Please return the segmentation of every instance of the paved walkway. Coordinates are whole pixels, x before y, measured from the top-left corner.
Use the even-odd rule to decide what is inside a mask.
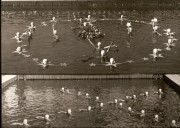
[[[1,75],[2,79],[2,83],[1,84],[2,86],[1,87],[3,88],[7,85],[14,81],[16,79],[17,75]]]
[[[169,74],[165,75],[165,76],[175,83],[180,87],[180,74]]]

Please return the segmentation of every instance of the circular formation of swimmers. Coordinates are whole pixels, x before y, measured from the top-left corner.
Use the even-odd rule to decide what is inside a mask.
[[[108,105],[106,106],[111,105],[116,108],[117,108],[118,111],[127,113],[129,117],[136,117],[140,120],[145,120],[145,117],[148,117],[148,120],[152,120],[152,124],[157,127],[160,126],[161,120],[161,115],[157,113],[156,113],[152,119],[149,119],[148,112],[148,110],[142,109],[137,111],[133,106],[130,106],[129,103],[131,102],[135,103],[139,99],[143,98],[144,96],[148,101],[148,97],[151,95],[157,95],[161,100],[161,98],[164,94],[164,93],[161,88],[156,92],[152,93],[154,94],[149,94],[149,92],[147,91],[138,95],[126,95],[124,99],[118,98],[114,99],[114,101],[104,102],[103,103],[99,96],[94,97],[96,98],[90,97],[89,93],[87,93],[83,94],[83,93],[79,91],[76,93],[70,92],[70,90],[63,87],[60,89],[60,93],[61,93],[64,95],[76,95],[78,99],[79,98],[84,98],[88,100],[93,100],[93,102],[97,105],[93,106],[87,105],[87,108],[82,108],[78,109],[78,112],[86,112],[90,113],[96,110],[99,112],[101,112],[106,111],[106,107],[103,106]],[[50,119],[50,115],[48,114],[43,115],[45,116],[36,116],[35,119],[38,120],[44,120],[45,125],[48,126],[52,126],[52,119]],[[57,114],[52,114],[51,117],[60,114],[65,114],[69,120],[71,117],[75,117],[75,116],[70,108],[66,109],[68,110],[62,110],[58,112],[55,113]],[[34,126],[29,124],[27,119],[24,119],[22,123],[14,123],[10,125],[22,125],[26,127]],[[180,127],[180,126],[174,119],[170,121],[170,126],[174,128],[179,127]]]
[[[111,69],[118,66],[116,65],[118,65],[126,63],[131,63],[135,61],[129,60],[124,62],[118,63],[117,63],[113,57],[108,57],[108,53],[110,49],[114,47],[117,48],[118,46],[114,44],[114,41],[110,43],[110,45],[103,47],[102,46],[102,39],[106,36],[99,27],[95,26],[95,23],[100,19],[96,19],[88,15],[87,18],[82,19],[84,18],[77,19],[75,14],[73,12],[73,17],[74,19],[70,21],[75,21],[79,24],[78,25],[77,27],[71,27],[71,29],[75,31],[79,30],[78,33],[78,37],[80,37],[85,40],[86,38],[88,41],[94,48],[98,52],[101,59],[102,64],[96,64],[92,63],[88,65],[92,66],[101,65],[109,66]],[[129,38],[128,41],[133,35],[133,31],[131,22],[136,22],[148,24],[152,25],[152,29],[153,29],[152,35],[155,39],[156,36],[161,36],[163,35],[158,32],[159,25],[158,27],[158,22],[157,18],[153,18],[150,23],[143,21],[133,20],[129,20],[123,15],[122,14],[118,20],[122,21],[121,22],[121,26],[126,20],[127,34]],[[16,41],[18,44],[22,42],[26,35],[28,42],[29,46],[30,45],[34,33],[37,28],[34,24],[35,23],[31,22],[29,27],[28,25],[27,28],[25,32],[21,34],[18,31],[16,34],[12,39],[16,39]],[[173,42],[178,40],[174,37],[176,32],[172,32],[170,28],[166,29],[162,29],[166,32],[164,33],[167,37],[167,43],[163,43],[166,45],[166,50],[171,50],[174,45],[176,44]],[[54,17],[53,16],[52,20],[45,22],[41,22],[41,25],[38,27],[43,26],[48,26],[48,22],[52,24],[52,27],[54,42],[60,42],[60,39],[55,25],[59,21]],[[39,62],[39,58],[33,58],[33,59],[36,63],[44,68],[48,67],[49,66],[67,66],[67,64],[65,63],[61,63],[56,65],[51,63],[47,58],[43,59]],[[145,62],[146,61],[152,58],[155,61],[157,61],[157,58],[164,57],[159,52],[163,50],[159,48],[155,48],[152,50],[152,54],[148,54],[151,56],[142,58]],[[22,55],[25,57],[29,57],[31,56],[24,53],[28,52],[24,47],[27,45],[22,45],[17,47],[17,49],[12,53],[17,53]],[[105,18],[100,20],[107,20],[109,19],[105,17]],[[129,41],[128,42],[127,46],[130,46]]]

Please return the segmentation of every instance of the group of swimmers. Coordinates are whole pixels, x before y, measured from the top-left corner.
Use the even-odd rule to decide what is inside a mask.
[[[147,90],[146,92],[139,94],[139,97],[135,95],[130,96],[126,96],[125,99],[114,99],[114,101],[107,102],[107,105],[112,105],[120,111],[123,112],[127,113],[130,117],[139,117],[139,119],[144,119],[147,115],[145,110],[143,108],[140,112],[133,110],[130,106],[126,108],[125,106],[124,108],[124,103],[127,107],[128,106],[128,102],[135,102],[140,98],[143,96],[144,96],[147,98],[148,98],[150,94],[149,93]],[[100,100],[99,96],[96,96],[94,101],[96,104],[96,106],[89,106],[88,104],[87,108],[83,109],[85,108],[78,109],[79,112],[89,112],[89,113],[93,111],[94,110],[99,110],[97,111],[102,112],[105,110],[104,105],[104,103]],[[67,95],[69,94],[76,95],[78,99],[79,97],[84,98],[88,100],[93,99],[93,98],[89,96],[89,93],[85,93],[85,95],[81,94],[83,93],[79,91],[76,93],[78,94],[70,92],[70,90],[63,87],[60,90],[60,92]],[[52,125],[50,117],[51,116],[47,114],[44,116],[36,116],[36,119],[39,119],[44,120],[46,126],[47,125]],[[76,116],[72,114],[72,110],[69,108],[68,107],[67,111],[60,111],[56,113],[59,114],[65,114],[70,120],[70,117],[74,116]],[[155,114],[153,119],[152,120],[153,124],[157,126],[161,122],[158,114]],[[27,119],[24,119],[23,123],[14,123],[11,125],[23,125],[27,127],[32,126],[28,123]],[[177,121],[173,119],[171,122],[170,126],[174,128],[176,127],[180,127],[176,122]],[[156,92],[153,93],[159,95],[159,97],[160,99],[163,94],[164,96],[164,93],[161,88]]]

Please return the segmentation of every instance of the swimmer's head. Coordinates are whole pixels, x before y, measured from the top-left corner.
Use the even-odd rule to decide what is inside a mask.
[[[33,24],[35,23],[31,22],[31,26],[35,25]]]
[[[168,43],[171,43],[172,41],[172,39],[168,39]]]
[[[110,63],[113,64],[114,62],[114,58],[110,58]]]
[[[53,17],[52,20],[55,20],[55,17]]]
[[[43,61],[43,64],[47,64],[47,59],[43,59],[42,63]]]
[[[101,50],[101,56],[102,58],[105,54],[105,50]]]
[[[176,126],[176,121],[174,120],[172,120],[171,124],[172,126]]]
[[[63,87],[60,89],[64,91],[64,87]]]
[[[72,113],[71,109],[68,109],[68,112],[66,113],[71,114]]]
[[[133,98],[136,99],[136,95],[133,95]]]
[[[92,15],[88,15],[88,18],[92,17],[90,16]]]
[[[157,18],[155,16],[154,18],[154,22],[157,22]]]
[[[119,104],[122,108],[122,103],[120,103]]]
[[[28,123],[27,119],[24,119],[23,122],[24,125],[27,125],[27,121]]]
[[[132,111],[131,107],[128,107],[128,111]]]
[[[155,118],[156,121],[157,119],[158,121],[159,117],[156,113]]]
[[[18,32],[15,34],[18,36],[21,34]]]
[[[83,23],[85,27],[87,24],[86,22]]]
[[[97,42],[99,43],[96,45],[100,46],[101,44],[101,42]]]
[[[162,93],[162,89],[159,89],[159,93]]]
[[[116,99],[115,98],[114,103],[117,103],[119,101]]]
[[[49,119],[49,115],[47,113],[45,116],[46,121],[47,120]]]
[[[96,100],[99,100],[99,97],[97,95]]]
[[[16,50],[16,51],[21,52],[22,50],[22,49],[19,45]]]
[[[57,30],[54,30],[54,34],[57,34]]]
[[[90,94],[86,93],[86,97],[90,96],[88,95]]]
[[[168,27],[167,32],[170,33],[171,31],[170,27],[169,29]]]
[[[131,22],[127,22],[126,26],[129,27],[131,26]]]
[[[103,103],[100,103],[100,107],[103,107]]]
[[[79,90],[78,95],[81,95],[81,92]]]
[[[90,111],[92,109],[91,106],[88,106],[88,111]]]
[[[145,114],[145,111],[143,110],[141,110],[141,114]]]
[[[145,95],[148,96],[148,92],[146,90]]]
[[[154,26],[154,29],[157,30],[158,28],[158,26]]]

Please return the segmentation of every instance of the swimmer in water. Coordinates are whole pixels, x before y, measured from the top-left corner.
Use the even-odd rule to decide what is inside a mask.
[[[19,31],[18,33],[17,31],[16,36],[15,36],[11,39],[16,39],[17,40],[17,44],[18,43],[22,42],[23,35],[20,35]]]
[[[157,26],[157,23],[158,21],[156,17],[154,17],[151,21],[152,27]]]
[[[159,116],[156,114],[153,119],[153,121],[155,124],[159,123]]]
[[[127,25],[127,28],[131,27],[131,22],[127,22],[126,27]]]
[[[132,27],[127,27],[129,37],[132,37]]]
[[[20,53],[18,54],[22,53],[22,47],[20,46],[19,45],[16,49],[17,53]]]
[[[124,15],[121,15],[120,19],[121,23],[121,26],[124,20]]]
[[[101,56],[101,62],[104,62],[106,57],[106,53],[105,50],[101,50],[100,52]]]
[[[90,106],[89,105],[87,109],[79,109],[80,112],[84,112],[84,111],[88,112],[92,111],[92,107]]]
[[[131,107],[128,107],[128,113],[130,117],[132,114],[134,114],[134,112]]]
[[[49,25],[45,22],[41,22],[42,26],[46,26]]]
[[[28,33],[28,40],[29,46],[32,39],[32,32],[30,30]]]
[[[28,124],[28,120],[26,118],[25,120],[24,118],[23,123],[13,123],[10,125],[20,125],[25,127],[26,128],[30,127],[31,125]]]
[[[140,118],[145,117],[145,110],[141,110],[140,117]]]
[[[140,96],[149,96],[148,92],[147,91],[144,93],[140,94]]]
[[[177,126],[176,120],[172,120],[171,123],[171,127],[174,128],[179,128],[180,126],[178,124]]]
[[[57,22],[57,20],[54,16],[51,21],[50,19],[50,22],[54,22],[53,23]]]
[[[156,61],[157,59],[157,57],[162,57],[160,53],[158,56],[158,52],[162,50],[160,49],[154,48],[153,51],[153,55],[152,53],[153,57],[153,60]]]
[[[167,33],[163,33],[167,36],[169,37],[167,38],[172,38],[175,34],[173,31],[172,33],[170,28],[166,29],[163,30]]]
[[[106,102],[109,104],[117,104],[118,102],[118,100],[116,98],[114,101]]]
[[[157,26],[153,26],[153,36],[158,35],[158,36],[162,36],[162,34],[161,34],[157,31],[159,27]]]
[[[60,90],[60,92],[64,93],[65,91],[64,87],[63,86]]]
[[[72,113],[71,109],[66,110],[68,111],[61,111],[57,113],[59,114],[64,113],[65,114],[69,117],[73,116]]]
[[[161,87],[158,91],[159,92],[154,92],[154,94],[164,94],[162,91]]]
[[[79,90],[77,94],[78,97],[82,95],[82,94]]]
[[[92,98],[91,97],[90,98],[88,93],[87,92],[85,98],[88,99]]]
[[[100,51],[102,49],[101,44],[101,42],[98,42],[97,45],[97,49],[96,47],[97,51]]]
[[[132,98],[133,100],[137,100],[137,99],[136,95],[133,95]]]
[[[43,59],[41,63],[44,68],[48,66],[48,60],[47,59]]]
[[[51,122],[51,121],[48,114],[47,113],[44,117],[42,116],[37,116],[36,119],[41,119],[45,121],[45,123],[49,125]]]
[[[34,22],[32,22],[31,22],[29,27],[28,25],[28,29],[33,32],[35,31],[36,27],[34,26]]]

